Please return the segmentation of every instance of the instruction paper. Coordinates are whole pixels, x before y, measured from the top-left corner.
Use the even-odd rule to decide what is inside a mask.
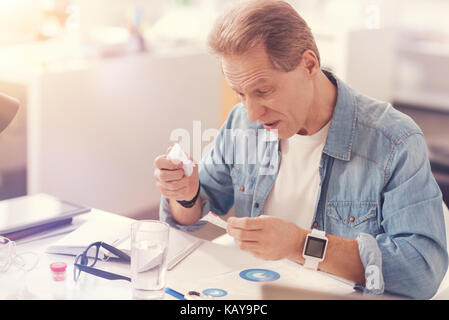
[[[219,216],[212,212],[209,212],[206,216],[201,219],[201,220],[206,221],[215,225],[226,230],[227,228],[227,222],[220,218]]]

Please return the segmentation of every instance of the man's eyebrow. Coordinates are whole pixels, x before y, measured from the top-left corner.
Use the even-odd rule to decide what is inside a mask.
[[[261,78],[257,80],[253,83],[252,83],[247,87],[249,88],[253,88],[259,85],[264,84],[270,81],[269,80],[268,78]]]

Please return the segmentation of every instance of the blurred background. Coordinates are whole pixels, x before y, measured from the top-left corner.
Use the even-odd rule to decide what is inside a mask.
[[[233,0],[0,0],[0,91],[21,100],[21,110],[11,125],[0,137],[0,200],[41,191],[66,200],[136,218],[156,216],[160,197],[153,178],[153,160],[185,132],[207,145],[212,141],[207,129],[219,128],[237,100],[222,78],[218,60],[208,52],[205,41],[215,17]],[[445,202],[449,200],[449,39],[449,0],[298,0],[290,2],[307,21],[317,40],[323,65],[360,92],[391,103],[397,108],[413,117],[425,132],[433,172],[444,194]],[[190,152],[197,161],[202,154],[191,145]]]

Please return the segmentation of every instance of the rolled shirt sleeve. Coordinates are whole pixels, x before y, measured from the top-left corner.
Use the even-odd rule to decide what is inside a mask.
[[[365,270],[365,286],[359,286],[360,290],[361,288],[365,294],[370,294],[379,295],[384,293],[384,282],[382,270],[382,254],[380,250],[376,240],[372,235],[364,233],[360,233],[356,238],[360,255],[361,260]]]

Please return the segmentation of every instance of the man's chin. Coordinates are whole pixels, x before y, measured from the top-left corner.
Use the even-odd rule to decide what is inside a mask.
[[[287,132],[284,130],[277,130],[276,134],[279,140],[280,139],[287,139],[293,136],[294,134],[295,133]]]

